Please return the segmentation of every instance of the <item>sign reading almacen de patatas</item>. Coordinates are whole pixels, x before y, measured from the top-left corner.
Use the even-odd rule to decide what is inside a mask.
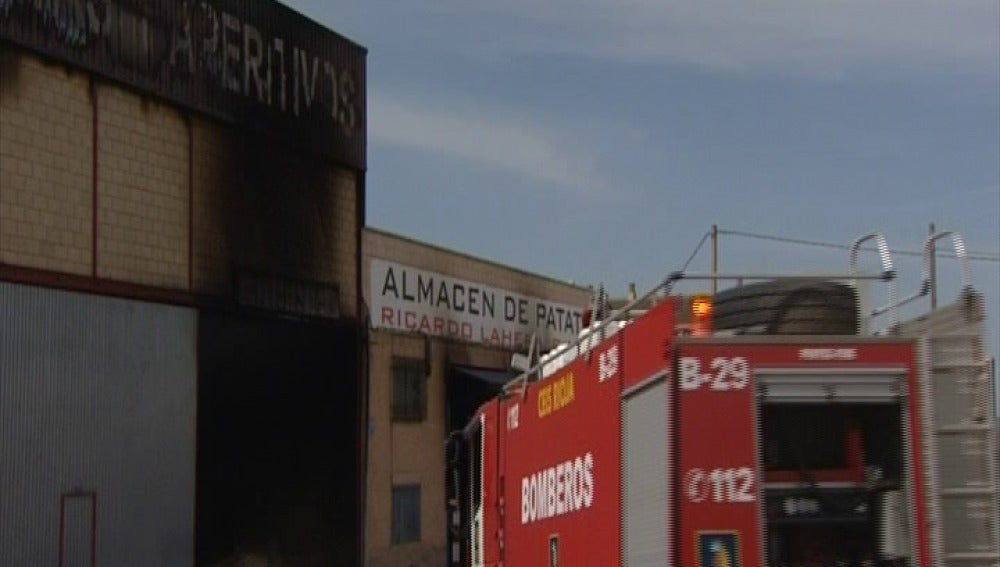
[[[510,348],[527,347],[534,333],[545,348],[574,340],[581,329],[583,307],[559,303],[384,260],[372,259],[370,266],[371,323],[377,328],[402,330]]]

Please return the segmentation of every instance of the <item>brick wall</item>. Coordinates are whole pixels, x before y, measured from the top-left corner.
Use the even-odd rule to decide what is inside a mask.
[[[234,271],[247,269],[339,287],[342,314],[352,317],[356,313],[357,175],[352,171],[313,157],[298,156],[262,137],[239,132],[126,89],[97,80],[92,90],[89,76],[5,47],[0,54],[0,263],[175,290],[232,297]],[[97,145],[93,145],[95,117]]]
[[[180,111],[116,87],[103,85],[97,89],[98,113],[98,218],[97,241],[98,277],[173,289],[188,289],[188,237],[189,227],[188,136],[184,116]]]
[[[415,358],[424,358],[424,343],[419,337],[408,337],[386,333],[373,333],[370,337],[371,369],[369,421],[373,425],[369,429],[369,461],[367,507],[367,548],[379,551],[371,559],[378,560],[390,548],[391,525],[391,492],[393,483],[424,483],[424,477],[432,475],[433,460],[429,459],[422,463],[415,463],[403,456],[400,462],[396,462],[395,453],[397,438],[412,437],[427,428],[418,423],[395,424],[391,421],[392,359],[394,355]],[[433,375],[428,378],[428,392],[436,388],[437,381]],[[433,429],[435,411],[428,407],[428,423]],[[422,486],[422,500],[427,501],[429,486]],[[426,511],[431,502],[421,502],[421,510]],[[425,533],[429,527],[423,517],[421,523]],[[418,440],[417,445],[426,445]],[[380,565],[375,561],[372,565]]]
[[[20,57],[5,49],[0,51],[0,262],[88,276],[92,268],[92,108],[88,76],[67,71],[63,66],[45,64],[35,57]]]
[[[392,357],[424,358],[427,351],[424,337],[419,334],[376,329],[370,336],[369,418],[370,426],[367,491],[366,557],[371,567],[437,567],[444,564],[446,553],[445,451],[446,429],[446,378],[452,364],[503,370],[509,364],[511,352],[482,344],[465,343],[438,338],[432,340],[430,373],[427,379],[427,418],[420,422],[392,422]],[[543,299],[577,305],[584,304],[589,300],[590,292],[577,286],[381,231],[365,229],[363,246],[365,261],[363,291],[367,295],[370,289],[368,262],[374,257]],[[402,545],[391,545],[392,509],[392,485],[413,483],[421,484],[421,542]]]
[[[509,360],[510,353],[502,350],[435,339],[433,343],[430,373],[427,378],[427,418],[420,422],[393,422],[391,418],[392,388],[392,362],[394,357],[425,359],[426,345],[422,336],[404,333],[377,331],[370,335],[371,376],[369,395],[369,463],[367,479],[366,554],[369,567],[439,567],[445,563],[446,553],[445,463],[446,415],[446,376],[452,363],[486,368],[503,368]],[[400,484],[419,484],[421,488],[421,542],[401,545],[391,545],[392,507],[392,486]]]
[[[356,175],[349,170],[283,153],[266,139],[249,137],[202,119],[193,120],[193,181],[194,289],[201,293],[228,294],[232,292],[232,272],[237,269],[256,270],[314,282],[337,285],[340,291],[342,311],[354,315],[356,302]]]

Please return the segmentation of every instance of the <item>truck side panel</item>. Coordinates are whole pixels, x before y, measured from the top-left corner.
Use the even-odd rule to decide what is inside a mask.
[[[765,462],[776,457],[761,450],[767,411],[803,417],[841,413],[851,420],[864,420],[866,416],[884,415],[895,399],[897,431],[894,438],[863,439],[858,443],[893,443],[905,460],[897,474],[909,504],[913,565],[930,566],[928,521],[923,474],[924,456],[920,443],[922,422],[913,347],[909,342],[831,340],[828,345],[820,338],[792,341],[744,338],[731,340],[682,341],[677,351],[677,375],[682,425],[680,487],[681,512],[679,541],[683,564],[708,567],[718,551],[735,552],[741,557],[733,565],[761,566],[774,559],[765,557],[765,540],[771,537],[764,526],[773,522],[805,526],[835,512],[825,509],[841,495],[853,492],[865,495],[872,481],[862,469],[864,457],[842,470],[827,470],[803,464],[801,452],[789,471],[765,471]],[[791,421],[778,429],[785,438],[802,438],[803,421]],[[889,448],[886,444],[858,448],[858,453],[880,454]],[[837,510],[841,522],[860,510],[870,518],[867,508]],[[829,497],[817,497],[818,490],[825,490]],[[846,448],[848,462],[854,449]],[[765,501],[778,507],[766,509]],[[844,444],[851,446],[849,433]]]
[[[559,565],[620,566],[622,555],[622,488],[621,484],[622,426],[622,391],[626,377],[637,376],[636,382],[665,372],[668,342],[672,333],[673,304],[665,301],[647,315],[579,356],[565,367],[541,381],[534,382],[500,402],[499,431],[502,438],[495,446],[487,442],[485,465],[499,463],[496,474],[498,507],[492,520],[496,532],[487,521],[487,534],[495,533],[503,565],[523,567]],[[662,435],[659,461],[666,461],[667,440]],[[661,475],[662,489],[665,493],[669,479]],[[664,542],[668,539],[665,530],[660,537]],[[622,347],[628,339],[630,347],[627,351]],[[668,509],[659,510],[665,518]]]
[[[516,566],[579,565],[617,565],[620,536],[618,517],[619,506],[619,442],[620,434],[618,386],[614,380],[599,381],[598,362],[596,357],[582,357],[545,380],[530,384],[523,395],[516,393],[503,402],[506,420],[503,484],[508,500],[504,511],[505,565]]]
[[[754,387],[746,359],[734,354],[732,347],[686,347],[680,352],[677,364],[680,430],[679,487],[679,505],[681,521],[678,544],[682,565],[708,567],[718,565],[761,565],[763,556],[760,525],[761,512],[760,508]]]

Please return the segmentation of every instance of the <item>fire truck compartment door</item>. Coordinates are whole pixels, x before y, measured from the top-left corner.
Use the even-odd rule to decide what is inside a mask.
[[[623,398],[622,419],[622,472],[623,490],[622,523],[623,567],[665,566],[668,559],[668,512],[671,508],[668,499],[669,474],[667,457],[670,438],[668,434],[668,388],[665,380],[661,379]]]
[[[772,403],[820,403],[834,401],[850,403],[890,403],[898,400],[903,394],[904,374],[899,370],[886,371],[870,370],[859,372],[846,372],[842,369],[830,370],[760,370],[756,374],[758,393],[762,401]]]

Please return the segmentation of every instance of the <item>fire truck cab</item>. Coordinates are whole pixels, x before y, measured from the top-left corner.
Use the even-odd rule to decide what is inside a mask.
[[[887,308],[870,310],[860,298],[855,258],[862,242],[877,238],[884,270],[871,278],[893,285],[894,273],[883,237],[875,233],[854,242],[848,276],[779,278],[730,288],[709,297],[683,298],[668,294],[673,282],[693,276],[673,273],[661,287],[591,324],[576,342],[539,357],[536,364],[480,408],[463,432],[452,472],[462,487],[454,504],[456,563],[469,567],[646,566],[723,567],[875,567],[995,567],[1000,564],[996,445],[989,366],[982,339],[983,299],[968,283],[955,303],[899,324],[894,308],[927,294],[925,282],[914,295],[897,301],[892,290]],[[877,335],[870,332],[872,316],[889,314],[890,325]],[[927,241],[951,235],[961,258],[965,251],[958,236],[948,231]]]

